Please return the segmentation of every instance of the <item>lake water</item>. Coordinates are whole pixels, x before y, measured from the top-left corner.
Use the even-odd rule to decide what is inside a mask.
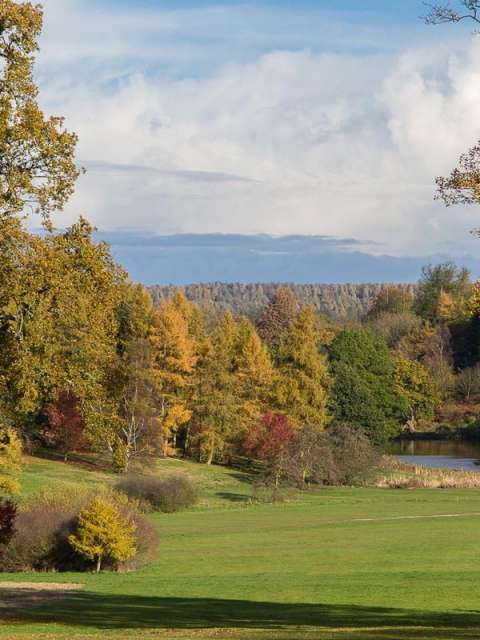
[[[435,441],[413,440],[409,441],[404,440],[393,443],[389,453],[396,454],[402,462],[438,468],[480,471],[480,444],[473,444],[461,441]]]

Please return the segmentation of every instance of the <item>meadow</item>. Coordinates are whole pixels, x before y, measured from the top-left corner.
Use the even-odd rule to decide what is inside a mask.
[[[82,590],[37,606],[4,612],[0,633],[1,638],[188,638],[296,640],[306,638],[350,640],[371,638],[386,639],[434,639],[479,638],[480,559],[479,555],[480,493],[476,490],[332,488],[291,495],[286,503],[258,504],[251,501],[251,477],[240,472],[216,466],[208,467],[169,459],[159,464],[160,469],[184,469],[202,486],[202,498],[198,506],[185,512],[151,516],[162,537],[157,561],[136,573],[72,574],[3,574],[0,581],[82,583]],[[112,482],[114,475],[54,462],[30,459],[22,477],[26,493],[61,482],[96,483]]]

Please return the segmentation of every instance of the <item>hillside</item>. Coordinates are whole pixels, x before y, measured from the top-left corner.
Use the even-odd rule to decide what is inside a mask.
[[[218,282],[209,284],[193,284],[182,287],[157,285],[148,287],[156,305],[170,298],[179,290],[184,292],[188,300],[195,303],[204,308],[228,309],[255,320],[263,308],[273,297],[280,286],[288,286],[294,294],[300,306],[312,305],[318,311],[326,315],[337,318],[357,319],[364,315],[372,302],[381,291],[391,285],[387,283],[377,284],[373,283],[357,284],[308,284],[310,285],[271,283],[253,283],[249,284],[237,283],[232,284]],[[401,286],[413,293],[417,285],[407,284]]]

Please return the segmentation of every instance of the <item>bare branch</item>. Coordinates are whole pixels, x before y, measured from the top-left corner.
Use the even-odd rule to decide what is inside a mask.
[[[450,4],[434,3],[423,2],[429,11],[423,18],[426,24],[430,25],[434,25],[450,23],[458,23],[465,20],[470,20],[480,25],[480,0],[461,0],[460,3],[462,10],[460,11],[452,8]]]

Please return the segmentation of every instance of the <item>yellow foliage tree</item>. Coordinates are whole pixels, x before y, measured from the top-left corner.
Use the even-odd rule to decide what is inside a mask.
[[[288,415],[297,426],[302,427],[308,425],[322,428],[328,423],[328,391],[331,383],[327,369],[326,358],[320,351],[322,332],[318,319],[313,308],[304,308],[291,325],[289,330],[282,335],[278,351],[278,367],[274,390],[274,401],[276,409]]]
[[[4,426],[0,428],[0,495],[10,496],[19,492],[19,485],[17,477],[21,469],[22,447],[21,441],[17,433],[12,429]]]
[[[150,340],[152,359],[152,368],[151,372],[159,393],[160,401],[160,417],[164,439],[164,451],[166,455],[175,452],[176,444],[176,436],[179,428],[190,420],[192,413],[187,404],[192,385],[195,369],[198,359],[196,341],[192,335],[189,321],[191,317],[190,308],[186,305],[179,306],[178,300],[166,302],[157,312]]]
[[[74,154],[77,141],[76,135],[65,130],[63,117],[45,117],[37,102],[38,91],[33,78],[33,67],[43,20],[41,7],[30,2],[16,2],[12,0],[2,0],[0,4],[0,144],[0,217],[5,218],[25,215],[27,208],[42,214],[48,224],[50,212],[61,209],[72,194],[79,172],[74,163]]]
[[[136,525],[121,516],[117,507],[101,497],[97,497],[92,504],[80,513],[77,531],[70,535],[68,539],[70,544],[76,552],[89,560],[95,562],[96,572],[100,572],[103,560],[109,560],[118,563],[133,557],[136,553],[136,539],[135,535]]]
[[[267,408],[267,400],[273,384],[274,374],[272,362],[267,348],[262,342],[253,325],[247,320],[243,320],[239,328],[239,336],[235,351],[233,373],[236,379],[236,384],[241,405],[240,416],[247,425],[255,421],[263,410]]]

